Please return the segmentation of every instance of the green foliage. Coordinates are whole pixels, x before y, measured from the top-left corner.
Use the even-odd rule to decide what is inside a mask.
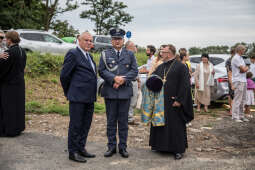
[[[49,54],[30,53],[29,54],[28,52],[27,57],[26,74],[33,77],[34,76],[47,74],[52,73],[57,74],[59,73],[64,60],[64,56],[56,56]]]
[[[125,8],[127,8],[127,5],[126,5],[122,2],[117,1],[113,2],[113,0],[96,0],[98,1],[92,0],[84,0],[82,4],[87,5],[85,6],[90,6],[90,9],[83,11],[80,15],[81,18],[85,18],[90,20],[95,23],[95,28],[94,30],[98,35],[103,34],[107,35],[109,31],[112,27],[116,27],[123,26],[128,23],[131,22],[134,17],[124,11]]]
[[[227,46],[209,46],[204,48],[196,47],[191,47],[189,50],[189,54],[192,55],[205,53],[212,54],[226,54],[230,53],[228,51],[229,47]]]
[[[146,64],[147,62],[148,57],[147,57],[145,52],[137,52],[139,53],[135,53],[135,54],[137,61],[137,65],[140,66]]]
[[[11,0],[1,0],[0,3],[0,24],[3,30],[4,29],[9,29],[14,28],[12,29],[22,28],[41,29],[42,13],[43,12],[42,5],[43,5],[41,0],[29,0],[31,1],[23,0],[15,0],[17,1]]]
[[[78,0],[65,0],[65,6],[62,5],[60,6],[59,0],[0,0],[0,23],[1,29],[19,29],[23,28],[28,29],[41,29],[48,30],[54,22],[55,17],[59,14],[78,8]],[[71,27],[60,27],[67,29],[71,29]],[[57,20],[55,24],[60,25]],[[55,30],[58,31],[60,30]]]
[[[69,106],[68,104],[64,105],[50,104],[52,105],[49,105],[45,107],[41,110],[43,114],[44,113],[54,113],[59,114],[65,116],[69,115]]]
[[[96,102],[94,108],[94,112],[97,113],[105,113],[105,105],[103,104],[99,104],[101,103]]]
[[[27,63],[25,71],[27,76],[31,77],[35,77],[39,75],[54,74],[59,74],[61,70],[64,60],[64,56],[59,56],[46,53],[47,54],[33,53],[27,53]],[[135,54],[137,61],[138,66],[140,66],[146,63],[148,58],[145,53],[141,52]],[[101,55],[100,53],[93,53],[93,58],[96,63],[97,67],[99,64],[99,62]],[[58,83],[58,80],[54,79],[49,80],[54,83]]]
[[[69,25],[69,24],[66,19],[65,21],[56,20],[53,24],[52,22],[51,28],[54,30],[53,35],[54,33],[57,37],[61,38],[66,37],[76,37],[77,34],[79,34],[79,31],[73,28],[73,26]]]
[[[65,6],[60,6],[59,0],[40,0],[44,2],[42,6],[43,10],[42,17],[43,15],[43,22],[44,30],[49,30],[49,27],[50,29],[52,23],[54,23],[53,21],[55,17],[59,14],[61,14],[68,11],[71,11],[78,8],[78,0],[65,0]]]
[[[31,102],[26,102],[25,107],[26,112],[30,113],[34,112],[32,113],[36,112],[39,112],[41,108],[42,107],[40,103],[36,101],[29,101]]]
[[[26,112],[29,113],[45,114],[46,113],[55,113],[60,114],[64,116],[69,115],[69,105],[67,104],[63,105],[57,104],[51,103],[53,104],[40,104],[39,102],[35,101],[29,101],[31,102],[26,102],[25,109],[26,107]]]

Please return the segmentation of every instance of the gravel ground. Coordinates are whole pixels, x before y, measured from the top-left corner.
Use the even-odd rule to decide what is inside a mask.
[[[192,125],[188,127],[188,137],[189,147],[187,152],[197,155],[209,158],[225,158],[255,156],[255,118],[253,118],[247,123],[234,123],[225,111],[216,111],[213,116],[206,114],[196,114],[195,119],[192,123]],[[52,135],[62,137],[67,137],[69,118],[68,116],[63,116],[55,114],[46,114],[42,115],[30,114],[27,117],[27,123],[26,132],[36,132],[36,133]],[[149,144],[149,126],[140,123],[140,117],[135,115],[135,119],[138,125],[129,126],[128,147],[149,149],[148,142]],[[106,119],[105,115],[101,115],[95,114],[93,120],[88,139],[89,142],[102,142],[106,149],[107,138],[106,135]]]
[[[255,166],[254,157],[251,156],[246,158],[228,158],[222,159],[201,157],[190,152],[187,152],[182,160],[176,161],[174,160],[172,155],[150,151],[149,149],[139,148],[129,148],[130,157],[127,159],[122,158],[119,154],[117,154],[110,158],[103,158],[103,152],[105,148],[104,143],[96,142],[88,142],[88,150],[93,153],[96,153],[97,157],[89,160],[86,164],[82,164],[70,161],[67,159],[66,144],[66,138],[36,133],[32,133],[24,132],[21,136],[13,138],[0,138],[0,169],[3,170],[79,170],[83,169],[90,170],[106,170],[110,169],[127,170],[167,170],[171,169],[178,170],[176,169],[187,170],[226,170],[230,169],[233,170],[253,170]]]

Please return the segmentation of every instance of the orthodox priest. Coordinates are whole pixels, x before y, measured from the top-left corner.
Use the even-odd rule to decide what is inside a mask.
[[[151,125],[150,137],[149,144],[152,150],[174,153],[175,159],[181,159],[183,156],[183,154],[188,146],[187,140],[186,123],[190,122],[194,118],[191,91],[190,85],[189,74],[187,70],[185,65],[175,59],[176,48],[172,45],[167,45],[161,49],[161,53],[163,57],[164,63],[158,66],[158,67],[153,74],[157,75],[162,78],[164,91],[164,114],[165,126],[155,126]]]
[[[5,36],[7,45],[10,48],[4,53],[8,53],[8,57],[4,59],[0,57],[0,137],[13,137],[19,135],[25,128],[25,90],[24,71],[26,64],[26,54],[24,50],[19,46],[20,39],[19,34],[15,31],[8,31]]]

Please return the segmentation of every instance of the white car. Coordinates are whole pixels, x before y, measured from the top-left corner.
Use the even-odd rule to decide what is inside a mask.
[[[61,54],[65,54],[68,51],[73,48],[76,48],[76,45],[74,44],[67,43],[48,32],[45,31],[35,30],[17,29],[19,30],[15,30],[19,33],[21,40],[21,41],[19,45],[26,51],[38,52],[43,53]]]

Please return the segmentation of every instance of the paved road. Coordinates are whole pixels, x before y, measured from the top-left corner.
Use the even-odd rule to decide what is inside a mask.
[[[244,170],[242,169],[250,170],[255,169],[255,157],[250,157],[243,159],[231,158],[233,159],[212,159],[200,157],[186,153],[185,158],[179,161],[175,161],[172,155],[153,152],[146,149],[129,148],[130,158],[126,159],[122,158],[117,154],[110,158],[104,158],[103,153],[106,148],[104,143],[88,143],[88,150],[93,153],[97,153],[97,157],[93,159],[89,159],[87,163],[83,164],[72,162],[67,159],[66,144],[67,139],[59,137],[34,133],[25,133],[20,136],[15,138],[0,138],[0,170],[80,170],[84,169],[89,170],[109,170],[107,169],[116,170],[156,170],[160,169],[187,170],[199,169],[208,170],[226,169],[237,170]]]

